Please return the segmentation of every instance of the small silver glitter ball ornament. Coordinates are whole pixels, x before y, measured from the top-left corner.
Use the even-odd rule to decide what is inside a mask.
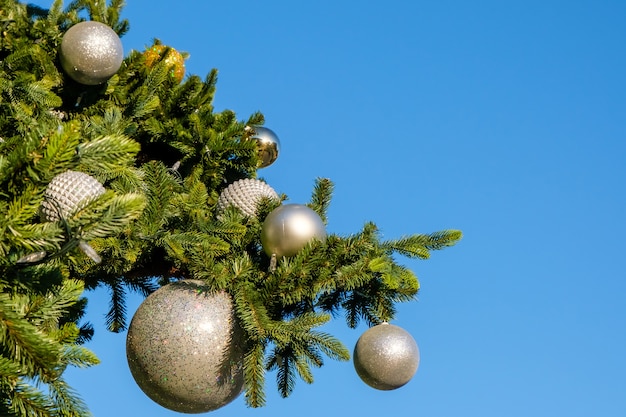
[[[278,207],[271,212],[266,218],[263,223],[261,233],[261,241],[263,249],[268,256],[276,255],[278,257],[284,256],[288,257],[294,255],[302,249],[311,241],[314,239],[324,242],[326,238],[326,232],[324,223],[318,214],[313,210],[305,205],[297,204],[286,204]]]
[[[252,132],[251,138],[257,142],[259,161],[259,168],[264,168],[274,163],[278,157],[280,150],[280,141],[277,135],[270,129],[258,126],[254,126],[252,127],[248,127]]]
[[[60,62],[63,69],[73,80],[85,85],[96,85],[104,83],[119,70],[123,60],[123,47],[120,39],[116,32],[105,24],[94,21],[85,21],[72,26],[63,36],[59,52]]]
[[[399,388],[409,382],[417,370],[420,358],[418,346],[412,336],[405,330],[400,327],[387,323],[383,323],[372,327],[363,333],[356,343],[353,356],[353,361],[357,375],[368,385],[379,390],[393,390]]]
[[[67,171],[54,177],[44,191],[44,199],[41,204],[40,209],[40,216],[43,221],[56,221],[69,215],[75,211],[81,209],[91,201],[104,193],[105,189],[99,181],[87,174],[75,171]]]
[[[256,179],[242,179],[232,183],[222,191],[217,203],[218,214],[223,213],[226,208],[230,206],[237,207],[245,215],[253,218],[256,214],[258,203],[265,197],[279,202],[280,198],[274,189],[264,182]]]
[[[210,292],[201,280],[182,280],[162,287],[147,297],[139,307],[132,320],[127,335],[126,352],[130,371],[137,384],[148,397],[165,408],[182,413],[204,413],[225,406],[241,394],[243,385],[243,332],[237,322],[231,297],[223,292]]]

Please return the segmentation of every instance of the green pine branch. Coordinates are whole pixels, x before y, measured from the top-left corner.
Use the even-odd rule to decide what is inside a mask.
[[[126,329],[127,316],[126,299],[126,292],[123,280],[118,279],[116,280],[109,280],[106,284],[110,293],[110,298],[109,309],[105,316],[105,324],[110,331],[117,333]]]
[[[438,250],[455,245],[462,237],[462,232],[458,230],[445,230],[429,234],[418,234],[398,239],[385,242],[383,246],[402,255],[413,258],[429,259],[431,250]]]
[[[83,288],[82,283],[76,280],[64,280],[59,285],[53,286],[44,292],[34,296],[12,292],[5,286],[0,294],[0,408],[17,415],[37,415],[54,416],[70,412],[68,415],[87,416],[86,408],[80,400],[66,385],[59,376],[68,365],[89,366],[97,363],[97,357],[85,348],[75,345],[79,330],[75,323],[60,324],[61,319],[68,310],[79,301]],[[38,389],[31,385],[32,380],[46,385],[46,390]]]
[[[315,183],[311,200],[311,202],[307,205],[316,212],[321,218],[325,225],[327,222],[327,212],[331,201],[334,185],[328,178],[318,178]]]
[[[265,361],[265,344],[261,341],[254,343],[246,350],[243,361],[244,375],[245,384],[244,395],[247,404],[253,407],[260,407],[265,405],[266,399],[264,390],[266,366]]]

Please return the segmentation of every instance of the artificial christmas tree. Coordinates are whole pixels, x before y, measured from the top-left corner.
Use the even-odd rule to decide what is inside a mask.
[[[96,356],[83,346],[94,330],[80,323],[89,290],[104,285],[112,292],[106,326],[115,333],[126,329],[125,293],[128,288],[148,295],[175,282],[202,282],[202,293],[228,295],[237,334],[234,350],[242,352],[235,364],[241,372],[246,403],[254,408],[265,404],[264,383],[267,370],[276,370],[278,390],[284,397],[292,393],[297,375],[306,382],[313,382],[312,367],[323,366],[323,356],[346,361],[350,353],[338,339],[317,329],[338,312],[343,312],[349,327],[356,327],[360,320],[375,325],[393,319],[396,303],[412,300],[420,286],[414,273],[396,262],[396,255],[428,259],[430,251],[453,245],[462,235],[455,229],[382,241],[374,223],[367,223],[360,232],[344,237],[325,230],[333,185],[329,179],[317,179],[306,210],[315,214],[313,232],[306,237],[272,233],[270,244],[263,244],[264,225],[272,212],[286,206],[268,190],[249,193],[250,204],[226,204],[223,197],[237,181],[256,179],[257,171],[275,162],[279,152],[279,138],[266,127],[260,112],[240,121],[232,111],[214,112],[212,102],[218,73],[213,69],[204,80],[195,75],[180,76],[181,64],[173,49],[160,47],[158,40],[144,52],[129,51],[115,74],[83,76],[77,77],[67,59],[83,62],[78,48],[68,54],[62,46],[66,34],[86,21],[105,25],[121,38],[129,26],[121,17],[122,1],[77,0],[65,7],[57,0],[46,10],[8,0],[0,0],[0,145],[0,416],[83,416],[89,412],[63,380],[63,371],[68,365],[85,366],[97,363]],[[117,48],[93,44],[88,32],[77,43],[88,42],[86,60],[91,66],[106,48],[104,67],[117,58]],[[145,355],[135,333],[129,333],[129,358],[136,380],[154,385],[135,362]],[[93,180],[94,190],[84,198],[64,180],[66,175]],[[145,328],[170,328],[167,314],[152,315],[153,323],[138,319]],[[193,369],[194,354],[188,354],[181,369]],[[283,255],[267,248],[296,248]],[[226,394],[224,405],[240,392]],[[197,325],[192,314],[183,320]],[[176,398],[168,387],[163,395]]]

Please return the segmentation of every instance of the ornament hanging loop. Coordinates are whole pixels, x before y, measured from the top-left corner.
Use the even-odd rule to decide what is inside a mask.
[[[96,263],[101,263],[102,259],[98,254],[86,241],[82,240],[80,240],[78,245],[82,252]]]
[[[269,270],[270,273],[274,273],[276,269],[277,265],[277,259],[276,254],[272,254],[271,257],[270,261]]]

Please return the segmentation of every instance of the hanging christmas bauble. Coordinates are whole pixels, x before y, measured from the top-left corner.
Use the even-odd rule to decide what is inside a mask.
[[[61,66],[70,77],[81,84],[90,85],[97,85],[105,82],[119,70],[123,60],[123,47],[120,39],[116,32],[105,24],[94,21],[85,21],[72,26],[63,36],[59,52]]]
[[[297,204],[286,204],[278,207],[271,212],[266,218],[263,223],[261,233],[261,240],[264,251],[270,256],[274,255],[279,256],[293,256],[314,239],[324,242],[326,238],[325,225],[320,217],[316,212],[305,205]]]
[[[40,217],[45,221],[56,221],[62,218],[66,218],[72,213],[88,204],[92,200],[103,194],[106,191],[99,181],[87,174],[75,171],[67,171],[54,177],[44,191],[44,199],[41,204],[40,209]]]
[[[157,62],[163,59],[169,69],[169,76],[179,83],[183,80],[185,73],[185,64],[183,56],[175,49],[159,44],[155,44],[144,52],[145,63],[147,68],[151,68]]]
[[[127,359],[131,373],[138,385],[147,396],[160,405],[171,410],[184,413],[203,413],[217,409],[231,402],[241,393],[243,385],[243,332],[237,322],[231,297],[223,292],[210,292],[201,280],[182,280],[162,287],[147,297],[136,311],[128,330],[126,348]]]
[[[418,347],[412,336],[405,330],[398,326],[387,323],[383,323],[372,327],[363,333],[358,340],[354,350],[353,361],[357,374],[367,385],[380,390],[394,390],[408,383],[418,369],[420,357]]]
[[[247,127],[252,132],[251,139],[255,140],[257,144],[259,161],[259,168],[263,168],[273,164],[278,157],[280,150],[280,141],[277,135],[271,130],[267,128],[258,126]]]
[[[230,206],[237,207],[245,215],[251,217],[255,216],[259,202],[264,198],[268,198],[277,201],[281,200],[274,189],[264,182],[256,179],[242,179],[232,183],[222,191],[217,203],[218,214],[223,213],[226,208]]]

